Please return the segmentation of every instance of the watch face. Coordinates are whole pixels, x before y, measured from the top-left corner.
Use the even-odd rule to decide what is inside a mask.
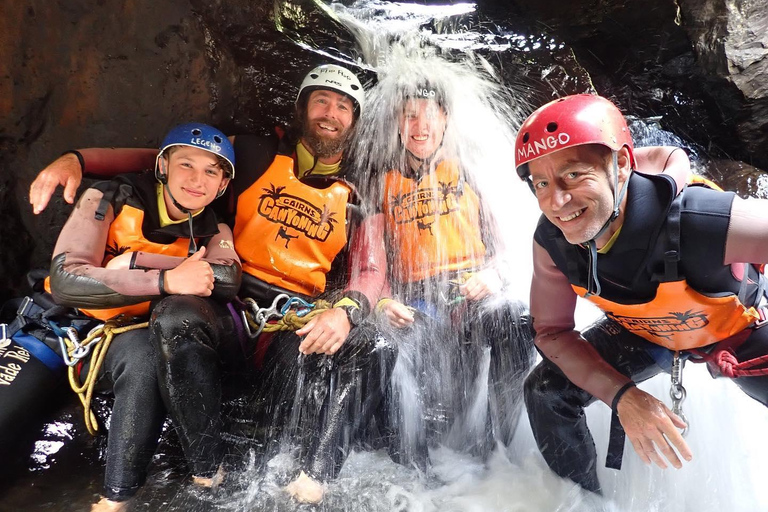
[[[359,325],[362,320],[362,312],[360,308],[352,306],[345,306],[344,308],[346,312],[348,319],[350,323],[353,327]]]

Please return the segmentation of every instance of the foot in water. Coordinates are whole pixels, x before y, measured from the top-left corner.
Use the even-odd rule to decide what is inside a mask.
[[[208,477],[192,476],[192,480],[193,484],[203,488],[216,489],[222,482],[225,476],[225,472],[223,466],[219,466],[218,470],[212,477]]]
[[[320,503],[324,497],[325,488],[323,484],[313,479],[302,470],[299,476],[285,487],[285,491],[293,498],[299,502],[304,503]]]
[[[90,512],[123,512],[128,510],[129,501],[121,501],[119,502],[110,500],[102,497],[99,501],[91,506]]]

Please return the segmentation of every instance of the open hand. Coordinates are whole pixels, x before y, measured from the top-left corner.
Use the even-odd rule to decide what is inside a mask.
[[[346,340],[351,328],[346,312],[341,308],[331,308],[316,316],[303,327],[295,332],[298,336],[304,336],[298,350],[303,354],[324,354],[331,355],[336,353]]]
[[[674,449],[687,461],[692,460],[692,452],[677,428],[683,428],[687,425],[663,403],[651,395],[636,388],[632,388],[625,393],[618,402],[617,409],[620,421],[633,447],[637,453],[646,464],[654,463],[661,468],[667,468],[667,464],[658,451],[677,469],[682,468],[682,463]]]
[[[74,203],[76,191],[82,179],[82,170],[76,154],[68,153],[57,159],[40,172],[30,186],[29,195],[29,201],[33,208],[34,214],[38,214],[46,208],[50,199],[58,186],[64,186],[63,196],[66,202],[70,204]]]

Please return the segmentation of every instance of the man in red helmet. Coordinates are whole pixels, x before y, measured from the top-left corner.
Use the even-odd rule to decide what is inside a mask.
[[[759,329],[765,317],[765,279],[758,266],[768,260],[768,201],[744,201],[733,194],[701,186],[687,186],[678,193],[678,184],[667,174],[654,175],[639,173],[631,137],[622,114],[610,101],[595,95],[575,95],[556,100],[538,109],[523,123],[516,141],[517,173],[532,187],[543,214],[534,236],[534,271],[531,290],[531,312],[536,332],[535,344],[544,358],[526,380],[525,399],[535,439],[547,463],[560,476],[570,478],[586,489],[600,493],[594,445],[583,410],[597,398],[613,408],[613,416],[607,466],[619,469],[625,432],[638,455],[648,464],[682,466],[680,458],[690,461],[693,455],[678,429],[686,428],[684,420],[659,400],[634,386],[662,371],[680,370],[681,361],[691,357],[712,362],[710,370],[735,379],[735,383],[757,401],[768,405],[768,368],[760,369],[758,358],[768,353],[768,329]],[[574,309],[578,295],[589,300],[605,311],[605,317],[583,334],[574,329]],[[717,365],[723,354],[733,356],[743,364]],[[751,373],[742,369],[752,365]]]

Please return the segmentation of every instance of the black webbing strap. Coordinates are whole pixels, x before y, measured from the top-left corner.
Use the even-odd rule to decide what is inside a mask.
[[[610,428],[609,441],[606,458],[605,466],[610,469],[620,470],[622,465],[625,440],[626,435],[618,416],[617,407],[619,400],[630,388],[635,387],[635,383],[631,381],[620,388],[614,397],[611,406],[612,412]]]

